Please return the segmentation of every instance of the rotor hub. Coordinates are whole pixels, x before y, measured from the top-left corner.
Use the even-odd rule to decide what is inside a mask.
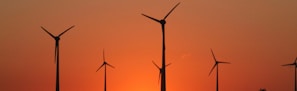
[[[60,37],[55,37],[55,40],[60,40]]]
[[[162,24],[166,24],[166,21],[164,20],[160,20],[161,25]]]

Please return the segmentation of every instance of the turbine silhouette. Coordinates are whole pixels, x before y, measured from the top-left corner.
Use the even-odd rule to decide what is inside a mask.
[[[166,19],[173,11],[180,3],[179,3],[175,5],[163,19],[159,20],[150,16],[143,14],[142,15],[157,22],[161,24],[162,30],[162,45],[163,43],[162,50],[162,67],[161,71],[162,69],[161,82],[161,91],[166,91],[166,69],[165,65],[166,67],[165,63],[166,65],[165,58],[165,29]]]
[[[55,36],[48,31],[43,27],[41,25],[41,28],[53,38],[55,39],[55,61],[57,65],[56,66],[56,91],[59,91],[60,90],[59,83],[59,41],[61,36],[74,27],[75,26],[71,26],[71,27],[67,29],[63,32],[57,36]]]
[[[159,70],[159,75],[158,84],[160,81],[160,79],[163,72],[162,73],[162,68],[160,68],[153,60],[152,62]],[[166,65],[166,67],[172,64],[170,63]]]
[[[212,49],[211,48],[212,55],[214,59],[215,63],[212,68],[209,74],[210,75],[216,66],[217,70],[216,68],[217,72],[216,81],[216,91],[219,91],[218,87],[219,85],[218,86],[218,81],[219,77],[218,79],[219,75],[218,72],[219,70],[218,65],[221,63],[229,64],[231,63],[227,62],[218,61],[215,56]]]
[[[260,88],[260,91],[266,91],[266,89],[264,88]]]
[[[104,91],[106,91],[106,66],[108,66],[112,68],[116,68],[110,64],[106,62],[105,58],[104,49],[103,50],[103,64],[98,68],[96,72],[102,68],[104,65]]]
[[[296,71],[297,65],[296,60],[297,62],[297,56],[294,62],[290,64],[285,64],[281,66],[295,66],[295,75],[294,73],[295,77],[294,84],[295,82],[294,87],[295,91],[297,91],[296,84]]]

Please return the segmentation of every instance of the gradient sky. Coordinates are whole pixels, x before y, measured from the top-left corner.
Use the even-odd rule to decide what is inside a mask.
[[[220,65],[220,90],[225,91],[257,91],[261,88],[265,88],[270,91],[292,91],[294,88],[294,67],[281,67],[282,64],[292,63],[297,55],[297,0],[1,0],[0,3],[0,78],[0,91],[54,91],[55,85],[54,40],[39,27],[43,26],[51,32],[56,35],[73,25],[77,26],[62,36],[60,42],[60,83],[61,91],[103,91],[103,70],[96,72],[97,68],[102,64],[102,50],[105,49],[107,62],[115,66],[115,69],[107,68],[107,91],[160,91],[160,85],[158,82],[158,71],[152,63],[154,59],[158,65],[161,65],[161,28],[159,24],[142,16],[141,12],[159,19],[163,18],[173,6],[179,2],[182,2],[167,19],[166,29],[167,63],[172,63],[167,69],[167,91],[215,91],[215,74],[207,76],[214,62],[211,55],[210,48],[212,48],[218,60],[230,62],[233,64]]]

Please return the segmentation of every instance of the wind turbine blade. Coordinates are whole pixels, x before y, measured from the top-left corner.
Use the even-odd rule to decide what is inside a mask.
[[[161,75],[162,73],[161,69],[160,69],[158,82],[160,84]]]
[[[96,72],[102,68],[105,64],[103,63],[97,70]]]
[[[105,53],[103,48],[103,61],[105,61]]]
[[[144,16],[157,22],[160,22],[160,20],[154,18],[144,14],[141,14]]]
[[[58,37],[62,36],[62,35],[74,27],[74,25],[69,28],[65,30],[65,31],[58,35]]]
[[[158,69],[162,69],[153,61],[152,62]]]
[[[218,63],[220,63],[231,64],[230,62],[224,62],[218,61]]]
[[[108,63],[105,64],[109,66],[111,66],[109,67],[115,68],[115,67]]]
[[[58,50],[58,47],[56,42],[55,49],[55,59],[54,63],[57,63],[57,58],[58,52],[57,54]]]
[[[217,65],[217,62],[212,68],[209,74],[209,76]]]
[[[285,64],[281,66],[291,66],[296,64],[294,63],[290,64]]]
[[[48,31],[43,27],[41,26],[42,29],[52,37],[55,38],[55,36]]]
[[[165,66],[166,67],[172,64],[173,63],[170,63]]]
[[[214,54],[212,49],[211,48],[212,55],[214,59],[214,61],[216,61],[217,63],[217,61]]]
[[[170,11],[163,19],[164,21],[172,12],[180,3],[180,2],[174,6]]]

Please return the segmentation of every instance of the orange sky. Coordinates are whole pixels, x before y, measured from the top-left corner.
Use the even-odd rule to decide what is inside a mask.
[[[56,35],[73,25],[77,26],[62,36],[60,42],[60,82],[61,91],[103,91],[103,70],[96,72],[97,68],[102,64],[102,49],[105,49],[106,57],[107,61],[116,67],[115,69],[107,68],[107,91],[160,91],[160,85],[158,82],[158,69],[155,68],[151,61],[154,60],[161,66],[161,28],[159,24],[142,16],[141,12],[159,19],[163,18],[173,6],[179,2],[182,2],[167,19],[166,30],[167,63],[173,63],[167,69],[167,91],[215,91],[215,74],[207,76],[214,62],[211,56],[210,48],[212,48],[218,60],[231,62],[232,64],[220,65],[220,90],[225,91],[256,91],[261,88],[265,88],[270,91],[289,91],[294,89],[294,71],[293,67],[283,67],[279,65],[293,62],[297,54],[297,0],[291,0],[191,0],[98,0],[56,0],[52,1],[44,0],[2,0],[0,3],[0,52],[0,91],[54,91],[55,85],[54,40],[39,27],[43,26]]]

